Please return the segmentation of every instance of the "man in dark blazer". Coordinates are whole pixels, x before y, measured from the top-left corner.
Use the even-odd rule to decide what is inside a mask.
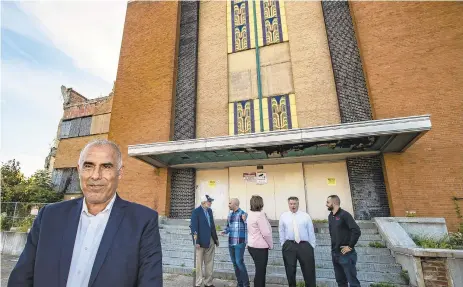
[[[201,198],[201,205],[192,212],[191,221],[191,231],[194,237],[196,245],[196,286],[201,286],[202,282],[207,287],[213,287],[212,282],[213,268],[214,264],[215,246],[219,246],[218,238],[211,208],[211,205],[214,199],[205,194]],[[205,266],[205,273],[203,279],[202,268],[203,262]]]
[[[29,233],[25,247],[15,267],[12,271],[8,283],[8,287],[25,286],[43,287],[120,286],[142,286],[159,287],[163,285],[162,272],[162,255],[157,212],[146,207],[123,200],[116,193],[118,183],[122,175],[122,157],[118,145],[106,140],[97,140],[90,143],[82,150],[78,164],[78,169],[83,198],[47,205],[41,209]]]

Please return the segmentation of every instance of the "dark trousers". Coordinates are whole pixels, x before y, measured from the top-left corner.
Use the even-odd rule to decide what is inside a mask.
[[[248,250],[254,262],[255,266],[255,268],[254,287],[265,287],[266,275],[266,269],[268,261],[268,256],[269,250],[266,248],[253,248],[248,246]]]
[[[299,243],[292,241],[287,240],[283,245],[282,250],[284,263],[289,287],[296,287],[296,278],[297,262],[298,260],[302,271],[306,287],[316,287],[316,277],[315,266],[314,249],[309,243],[304,241]]]
[[[238,284],[238,286],[243,287],[249,287],[249,278],[246,267],[244,263],[244,257],[245,245],[243,242],[242,244],[232,245],[229,246],[229,250],[232,263],[233,263],[234,269]]]
[[[354,250],[343,255],[340,253],[332,253],[332,258],[335,274],[336,281],[339,287],[360,287],[360,283],[357,277],[356,263],[357,261],[357,254]]]

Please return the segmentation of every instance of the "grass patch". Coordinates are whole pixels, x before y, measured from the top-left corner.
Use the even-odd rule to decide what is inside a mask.
[[[423,248],[440,249],[463,249],[463,233],[459,232],[454,233],[449,233],[449,235],[444,237],[440,239],[436,239],[431,237],[421,236],[416,236],[412,237],[412,238],[416,245]]]
[[[217,225],[216,226],[216,231],[222,231],[222,230],[221,226]]]
[[[315,219],[314,218],[313,223],[328,223],[328,220],[326,219]]]
[[[405,280],[407,285],[411,284],[410,283],[410,279],[409,274],[407,270],[402,270],[400,276],[401,274],[401,277]]]
[[[372,287],[395,287],[397,286],[391,283],[382,282],[380,283],[373,283],[369,286]]]
[[[371,242],[369,243],[369,247],[378,248],[386,248],[386,244],[385,246],[382,242],[378,242],[374,241],[376,242]]]

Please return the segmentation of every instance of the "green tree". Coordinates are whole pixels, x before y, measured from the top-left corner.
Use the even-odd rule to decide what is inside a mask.
[[[36,202],[43,203],[41,202],[50,203],[60,201],[63,199],[63,194],[54,191],[52,186],[51,177],[50,173],[46,170],[37,170],[28,180],[27,187],[25,192],[29,195],[29,202]]]
[[[22,195],[17,193],[17,187],[25,185],[26,179],[24,175],[21,171],[20,163],[14,159],[2,164],[1,171],[1,186],[2,190],[1,195],[2,202],[12,201],[10,200],[20,201]]]
[[[20,163],[14,159],[2,164],[1,171],[1,177],[2,189],[1,196],[2,202],[25,202],[48,203],[60,201],[63,199],[63,194],[54,191],[51,181],[51,176],[49,172],[45,170],[38,170],[30,177],[27,179],[21,171]]]

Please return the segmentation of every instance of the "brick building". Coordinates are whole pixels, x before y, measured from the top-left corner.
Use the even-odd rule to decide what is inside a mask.
[[[97,135],[92,133],[81,137],[59,139],[54,170],[75,168],[77,151],[90,139],[101,135],[117,142],[122,148],[125,169],[119,192],[122,197],[157,209],[161,214],[175,218],[187,218],[201,194],[207,193],[216,199],[213,208],[217,218],[226,218],[228,197],[238,197],[246,210],[252,194],[260,194],[264,199],[266,212],[271,219],[277,219],[286,208],[287,196],[299,196],[302,210],[306,210],[316,219],[326,219],[325,200],[329,194],[339,194],[344,208],[353,212],[357,219],[369,219],[376,216],[405,216],[407,212],[416,212],[416,216],[445,217],[450,228],[455,230],[461,221],[454,205],[463,204],[458,198],[463,198],[463,94],[463,6],[456,2],[373,2],[213,1],[191,2],[132,1],[128,3],[114,96],[93,113],[79,113],[79,117],[108,115],[112,100],[111,120],[107,129]],[[62,122],[62,131],[73,120],[77,121],[77,113]],[[74,105],[99,105],[85,101]]]
[[[45,168],[52,170],[52,181],[57,191],[65,193],[64,199],[71,199],[78,196],[81,196],[81,192],[76,168],[80,152],[88,141],[99,138],[107,139],[108,135],[111,112],[112,100],[112,93],[106,97],[92,99],[88,99],[71,88],[61,87],[63,98],[63,116],[59,124],[56,139],[46,160]]]

